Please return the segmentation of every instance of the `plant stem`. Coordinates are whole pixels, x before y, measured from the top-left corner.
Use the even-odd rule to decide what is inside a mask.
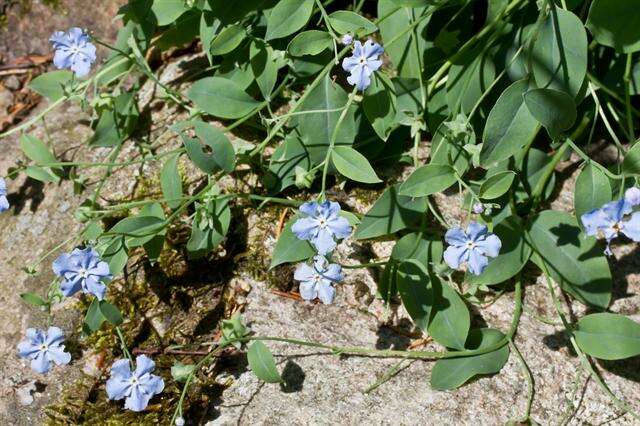
[[[633,120],[631,111],[630,88],[631,83],[632,53],[627,53],[626,57],[625,72],[623,78],[624,85],[625,89],[625,102],[628,131],[630,138],[629,142],[633,142],[634,138],[634,131]]]

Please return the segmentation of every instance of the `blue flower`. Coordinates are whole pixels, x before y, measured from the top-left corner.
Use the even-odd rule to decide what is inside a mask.
[[[293,224],[292,229],[293,233],[300,239],[310,241],[316,248],[319,254],[324,255],[332,251],[336,246],[336,242],[334,238],[340,239],[345,238],[351,234],[352,229],[347,219],[338,215],[341,209],[339,203],[326,201],[320,204],[313,202],[304,203],[298,210],[306,216],[299,219]]]
[[[18,344],[18,356],[31,360],[31,367],[33,371],[44,374],[49,371],[53,362],[57,365],[69,364],[72,355],[64,351],[64,335],[61,329],[54,327],[49,327],[47,332],[33,328],[26,329],[26,339]]]
[[[136,357],[136,368],[132,373],[130,363],[128,359],[120,359],[114,362],[110,371],[110,377],[106,383],[106,392],[110,400],[120,400],[126,398],[125,403],[125,408],[136,412],[144,410],[153,396],[162,392],[164,388],[164,382],[162,378],[150,373],[155,369],[155,364],[150,358],[145,355],[141,355]]]
[[[95,295],[100,300],[104,299],[106,291],[106,286],[102,280],[109,280],[113,277],[110,273],[108,264],[101,260],[97,252],[91,246],[84,249],[75,248],[71,253],[65,253],[59,256],[53,263],[53,270],[57,276],[62,277],[61,290],[64,295],[68,297],[73,295],[81,290],[86,293]]]
[[[4,179],[0,177],[0,213],[5,211],[9,209],[9,204],[8,200],[6,196],[7,194],[6,183]]]
[[[488,257],[495,257],[499,254],[501,247],[501,241],[495,234],[489,233],[487,227],[477,222],[471,222],[465,231],[458,227],[453,228],[447,231],[445,235],[445,240],[449,245],[444,254],[444,260],[452,269],[458,269],[462,263],[466,263],[469,271],[473,274],[480,275],[489,263]]]
[[[299,264],[294,274],[294,279],[300,281],[300,293],[303,299],[308,300],[319,298],[323,303],[328,304],[332,303],[335,295],[335,289],[331,284],[342,281],[344,277],[342,271],[341,266],[337,264],[331,264],[324,256],[316,255],[312,266],[305,263]]]
[[[57,31],[51,36],[49,40],[55,51],[53,62],[58,69],[71,69],[77,77],[83,77],[90,73],[91,65],[96,61],[96,48],[90,41],[88,34],[83,30],[74,26],[66,33],[62,31]]]
[[[640,189],[636,187],[631,187],[626,190],[625,193],[624,197],[627,202],[628,203],[632,206],[636,206],[640,205]]]
[[[378,70],[382,66],[382,61],[378,58],[385,51],[379,44],[375,43],[371,40],[367,40],[363,46],[360,41],[355,41],[353,53],[351,57],[344,58],[342,65],[344,70],[351,73],[347,80],[351,85],[355,85],[359,91],[363,91],[372,83],[370,78],[373,72]]]
[[[640,242],[640,212],[633,213],[628,220],[624,221],[625,216],[631,213],[633,205],[624,198],[617,201],[613,201],[606,204],[601,209],[595,209],[581,216],[581,220],[587,235],[597,237],[601,235],[604,237],[607,243],[605,250],[605,255],[611,255],[610,245],[611,241],[621,233],[636,242]]]
[[[341,39],[341,43],[346,46],[350,45],[352,44],[354,39],[352,35],[348,33],[346,35],[345,33]]]

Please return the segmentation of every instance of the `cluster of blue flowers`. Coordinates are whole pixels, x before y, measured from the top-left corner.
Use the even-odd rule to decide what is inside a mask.
[[[371,84],[371,75],[382,66],[382,61],[378,58],[383,54],[384,50],[378,43],[376,43],[371,40],[367,40],[364,45],[359,41],[352,42],[353,38],[350,34],[346,34],[342,39],[343,44],[349,45],[353,42],[354,47],[351,57],[344,58],[342,65],[343,69],[351,74],[347,79],[350,84],[356,86],[358,90],[363,91]]]
[[[605,255],[613,255],[610,246],[612,240],[622,234],[636,242],[640,242],[640,211],[633,212],[634,208],[640,204],[640,189],[633,187],[626,190],[624,198],[607,203],[599,209],[595,209],[588,212],[581,216],[581,220],[587,235],[591,236],[602,237],[606,240]]]
[[[101,259],[97,251],[90,246],[83,249],[77,248],[70,253],[63,253],[54,261],[52,267],[55,273],[60,279],[60,291],[69,298],[80,291],[93,295],[99,300],[104,300],[107,282],[112,279],[108,264]],[[145,355],[136,357],[135,370],[128,359],[120,359],[114,362],[110,371],[110,377],[106,384],[107,396],[112,400],[125,399],[125,408],[135,411],[141,411],[146,408],[150,399],[164,390],[164,380],[158,376],[151,374],[155,367],[153,361]],[[48,372],[54,363],[58,365],[68,364],[71,360],[71,355],[64,351],[64,334],[58,327],[50,327],[47,332],[32,328],[27,329],[25,340],[18,344],[18,356],[30,360],[33,371],[43,374]]]
[[[54,65],[59,69],[69,69],[74,72],[76,77],[83,77],[89,74],[92,65],[96,60],[96,49],[95,45],[91,43],[89,35],[80,28],[74,27],[69,29],[66,33],[62,31],[57,31],[51,36],[49,40],[55,51],[53,59]]]
[[[300,282],[300,293],[303,299],[308,300],[319,298],[324,304],[331,304],[335,295],[333,284],[342,281],[344,277],[340,265],[330,263],[326,256],[332,252],[337,245],[337,241],[347,237],[352,233],[352,228],[347,219],[340,215],[341,208],[337,202],[325,201],[321,203],[313,202],[304,203],[299,209],[302,216],[292,225],[292,232],[301,240],[309,241],[316,249],[318,253],[313,259],[312,265],[305,263],[299,264],[293,277]]]

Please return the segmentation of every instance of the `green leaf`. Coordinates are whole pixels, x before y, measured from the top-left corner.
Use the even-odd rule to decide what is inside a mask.
[[[501,221],[494,227],[493,231],[500,239],[502,246],[499,255],[495,258],[490,260],[488,265],[480,275],[467,274],[467,281],[473,285],[492,285],[502,283],[511,278],[521,271],[530,258],[532,251],[531,247],[525,241],[522,221],[516,216],[510,216]]]
[[[639,324],[624,316],[618,314],[606,313],[598,313],[585,316],[578,321],[577,328],[574,332],[575,338],[578,345],[585,353],[599,359],[610,360],[618,360],[640,355],[640,324]]]
[[[56,182],[60,180],[60,178],[50,172],[46,169],[40,167],[34,166],[26,166],[25,171],[26,175],[36,180],[44,182]]]
[[[625,53],[630,53],[640,50],[640,14],[638,14],[638,3],[634,0],[592,0],[586,25],[594,37],[597,42],[603,45],[612,47]]]
[[[37,164],[45,164],[56,163],[58,161],[47,145],[39,139],[30,135],[25,134],[20,137],[20,145],[21,149],[26,156]],[[62,167],[53,167],[45,169],[49,170],[51,169],[61,171]]]
[[[268,45],[257,40],[255,40],[251,43],[250,50],[250,62],[252,71],[262,95],[265,99],[269,99],[277,81],[278,71],[278,66],[274,58],[273,49]]]
[[[298,34],[292,39],[287,48],[287,52],[292,56],[297,57],[308,55],[316,55],[322,52],[326,49],[332,46],[332,37],[327,31],[311,30],[309,31],[305,31]]]
[[[269,189],[274,193],[280,192],[295,183],[296,175],[296,168],[300,168],[305,171],[310,170],[311,166],[308,150],[296,131],[292,131],[286,137],[283,143],[278,145],[270,159],[269,172],[265,179],[265,183]]]
[[[151,9],[155,16],[159,26],[162,26],[170,24],[177,20],[183,13],[190,9],[186,6],[184,0],[154,0]]]
[[[539,88],[527,91],[524,95],[524,100],[527,107],[532,116],[546,128],[553,139],[557,139],[560,135],[562,131],[569,129],[575,122],[577,115],[576,105],[572,98],[564,92],[552,89]]]
[[[88,309],[84,319],[84,325],[87,327],[83,327],[88,334],[95,331],[99,329],[102,324],[106,319],[101,312],[99,307],[100,301],[96,298],[94,298]]]
[[[511,187],[516,174],[512,171],[505,171],[494,174],[485,180],[481,185],[479,195],[481,199],[489,200],[498,198],[505,194]]]
[[[376,183],[381,182],[367,159],[361,154],[353,148],[345,146],[337,146],[333,148],[331,155],[331,159],[337,170],[344,176],[355,181],[366,183]]]
[[[552,7],[551,12],[540,28],[536,41],[533,45],[532,58],[532,71],[537,87],[562,91],[569,95],[572,100],[578,94],[586,76],[588,57],[588,44],[586,31],[583,24],[577,16],[571,12],[557,7]]]
[[[183,197],[182,182],[178,169],[178,161],[181,154],[176,154],[169,157],[163,166],[160,173],[160,182],[164,198],[168,200],[167,204],[171,209],[175,209],[182,204],[181,198]]]
[[[576,180],[574,198],[574,207],[575,215],[579,223],[582,215],[593,209],[601,207],[612,199],[612,193],[610,181],[604,173],[590,162],[588,162],[582,170]]]
[[[295,216],[289,220],[283,229],[276,244],[272,257],[270,269],[283,263],[294,262],[308,259],[314,256],[316,252],[309,242],[298,239],[292,231],[291,228],[299,216]]]
[[[29,304],[38,307],[47,306],[48,302],[43,299],[38,295],[34,293],[27,292],[25,293],[20,294],[20,296],[23,300],[24,301]]]
[[[382,140],[386,141],[394,127],[397,111],[397,103],[396,99],[395,88],[392,82],[383,72],[374,73],[371,84],[364,93],[363,106],[366,115],[376,133]]]
[[[109,234],[120,234],[126,237],[126,245],[130,248],[140,246],[151,240],[157,235],[166,231],[166,224],[164,218],[148,215],[138,215],[140,216],[129,217],[121,220],[109,230]]]
[[[426,6],[414,9],[401,8],[392,0],[378,0],[377,17],[385,17],[379,24],[382,44],[394,67],[397,71],[399,77],[419,79],[423,77],[423,70],[421,56],[427,49],[427,41],[425,37],[415,35],[425,34],[430,18],[425,19],[411,31],[406,31],[412,24],[426,12]],[[394,44],[385,44],[393,39]]]
[[[640,175],[640,144],[637,140],[625,155],[622,165],[622,170],[625,174]]]
[[[324,161],[331,138],[344,107],[348,100],[348,95],[339,84],[334,84],[329,73],[324,78],[310,93],[299,109],[300,112],[313,111],[323,111],[299,115],[292,118],[292,126],[296,127],[308,150],[311,159],[314,164],[319,164]],[[356,135],[355,112],[355,106],[346,113],[336,136],[337,146],[348,146],[352,144]]]
[[[238,84],[231,80],[219,77],[206,77],[195,82],[189,91],[187,96],[201,109],[207,113],[220,118],[231,119],[240,118],[250,113],[257,108],[260,103],[247,94]]]
[[[206,173],[211,173],[216,170],[220,169],[230,174],[235,168],[236,161],[235,156],[235,151],[232,144],[223,132],[209,123],[197,120],[193,122],[196,135],[204,144],[211,148],[211,153],[205,154],[200,146],[200,152],[214,163],[215,167]]]
[[[377,26],[363,16],[351,11],[340,10],[332,13],[329,16],[329,21],[334,29],[336,31],[340,34],[350,33],[359,36],[363,36],[377,31]]]
[[[435,364],[431,373],[431,387],[437,390],[447,390],[454,389],[462,385],[474,376],[481,375],[491,374],[499,372],[507,361],[509,356],[509,349],[508,345],[504,345],[498,350],[484,354],[466,357],[439,359]],[[470,350],[487,348],[501,341],[505,337],[500,331],[488,328],[476,329],[470,331],[465,347]]]
[[[175,361],[171,368],[171,375],[174,380],[180,383],[186,382],[189,377],[195,370],[195,365],[191,364],[184,364],[178,361]]]
[[[108,263],[110,272],[115,276],[123,270],[128,260],[128,251],[125,242],[125,237],[117,236],[106,240],[100,249],[102,260]]]
[[[524,102],[523,95],[528,89],[528,80],[520,80],[511,84],[500,96],[488,115],[483,135],[483,143],[480,155],[480,164],[487,168],[518,153],[534,139],[539,130],[539,124],[529,111]]]
[[[427,207],[427,202],[425,198],[416,198],[404,196],[398,194],[398,185],[394,185],[386,189],[380,197],[362,219],[361,223],[356,229],[354,235],[354,239],[367,239],[392,234],[400,230],[407,228],[417,228],[426,213]]]
[[[230,25],[221,31],[212,41],[210,47],[210,51],[212,55],[224,55],[236,49],[243,41],[246,35],[245,29],[239,25]]]
[[[433,288],[427,270],[418,262],[414,260],[407,260],[398,266],[397,279],[397,288],[405,308],[411,317],[415,325],[426,332],[428,327],[434,300]]]
[[[101,314],[107,321],[113,325],[117,326],[122,324],[123,320],[122,316],[120,312],[117,307],[111,304],[104,300],[99,301],[99,309]]]
[[[438,164],[429,164],[420,167],[414,171],[400,187],[399,195],[414,197],[421,197],[430,195],[444,190],[454,184],[457,180],[454,169],[451,166]]]
[[[579,227],[574,217],[565,212],[548,210],[540,213],[534,217],[530,225],[527,241],[536,250],[532,258],[537,265],[543,269],[545,265],[553,279],[565,290],[584,303],[602,309],[606,309],[611,299],[612,279],[607,260],[603,253],[603,249],[596,244],[595,238],[586,236]]]
[[[437,342],[447,347],[462,350],[465,348],[465,344],[470,326],[470,316],[468,308],[457,292],[448,285],[432,277],[432,287],[435,294],[434,299],[433,314],[428,327],[428,334]]]
[[[118,96],[114,99],[112,108],[105,110],[101,113],[93,135],[89,142],[90,147],[112,147],[120,144],[129,137],[135,128],[139,117],[139,114],[134,92],[125,92]]]
[[[493,82],[495,75],[495,66],[491,57],[486,53],[486,49],[481,47],[463,54],[455,62],[451,67],[448,76],[446,84],[446,97],[448,105],[451,111],[456,111],[460,108],[462,112],[468,114]]]
[[[313,10],[314,0],[280,0],[270,13],[267,20],[267,31],[265,37],[266,41],[285,37],[299,30],[304,27],[310,18]]]
[[[58,70],[52,71],[40,75],[33,79],[27,86],[29,89],[33,90],[42,96],[46,98],[51,102],[57,101],[65,96],[65,92],[64,88],[69,85],[72,80],[73,73],[66,70]]]
[[[272,354],[265,344],[260,341],[254,341],[249,348],[247,355],[248,362],[251,369],[258,378],[263,381],[269,383],[278,383],[283,381],[278,371]]]

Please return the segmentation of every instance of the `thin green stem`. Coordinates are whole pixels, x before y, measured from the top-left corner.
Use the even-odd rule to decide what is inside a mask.
[[[625,106],[628,130],[628,133],[630,137],[629,142],[632,142],[634,139],[634,129],[631,108],[630,92],[631,80],[632,59],[633,53],[627,53],[626,57],[625,72],[623,78],[624,85],[625,89]]]
[[[117,333],[120,343],[121,349],[124,355],[128,358],[130,362],[132,367],[134,366],[134,361],[132,356],[127,347],[126,341],[122,332],[119,326],[116,326],[115,329]]]
[[[535,391],[533,377],[530,369],[522,355],[513,341],[510,338],[509,345],[512,351],[516,356],[520,363],[527,382],[528,389],[528,393],[527,402],[524,414],[516,421],[519,423],[526,423],[529,419]]]
[[[352,265],[341,264],[340,266],[345,269],[358,269],[376,267],[386,266],[388,264],[388,260],[383,262],[374,262],[366,263],[362,264]]]

